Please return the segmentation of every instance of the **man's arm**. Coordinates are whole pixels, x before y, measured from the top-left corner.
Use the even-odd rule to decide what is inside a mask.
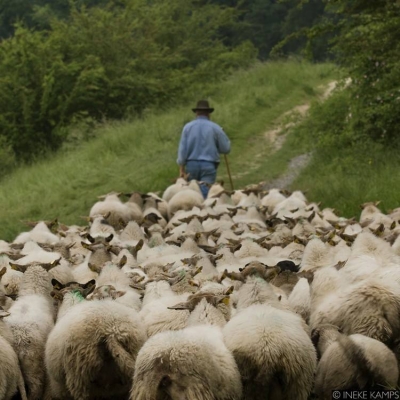
[[[216,142],[219,153],[225,154],[229,153],[231,148],[231,144],[229,139],[221,127],[217,126],[216,129]]]
[[[178,156],[177,163],[180,167],[179,174],[180,177],[183,177],[185,173],[185,167],[187,156],[187,137],[185,129],[183,129],[179,145],[178,152]]]

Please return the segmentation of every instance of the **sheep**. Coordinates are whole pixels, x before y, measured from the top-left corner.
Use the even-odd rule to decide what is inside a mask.
[[[257,276],[253,277],[248,277],[246,283],[242,286],[240,288],[238,292],[238,302],[236,307],[238,311],[240,311],[252,305],[257,304],[261,304],[266,303],[271,304],[279,308],[281,307],[278,297],[274,292],[271,286],[261,278]]]
[[[67,288],[63,288],[58,291],[63,299],[56,325],[50,334],[46,345],[45,360],[51,388],[52,396],[56,398],[72,397],[77,400],[82,400],[94,398],[102,398],[125,399],[129,393],[137,354],[147,337],[139,315],[132,309],[109,299],[89,301],[85,301],[84,297],[95,285],[89,281],[81,293],[73,287],[72,291]]]
[[[170,220],[174,214],[179,210],[190,210],[196,207],[201,207],[204,200],[202,194],[194,190],[188,188],[180,191],[171,198],[168,203],[168,215]]]
[[[190,400],[241,400],[242,390],[239,372],[233,357],[224,344],[221,328],[207,324],[220,320],[216,315],[219,311],[208,306],[209,301],[216,305],[219,301],[218,297],[208,296],[204,295],[199,303],[188,302],[184,306],[194,310],[193,320],[194,326],[177,331],[168,331],[159,333],[148,340],[139,352],[137,360],[130,400],[144,400],[148,399],[173,400],[185,399]],[[178,309],[183,305],[176,305]],[[201,309],[196,312],[197,308]],[[208,312],[204,312],[207,308]]]
[[[22,279],[23,277],[23,273],[19,271],[12,269],[9,265],[7,268],[6,266],[6,271],[3,270],[3,273],[1,277],[0,275],[0,281],[3,286],[4,290],[4,293],[8,296],[17,296],[19,291],[19,287]]]
[[[53,304],[50,295],[52,288],[48,272],[39,265],[35,265],[28,267],[21,281],[18,298],[9,310],[11,315],[5,318],[5,322],[12,332],[14,337],[14,347],[19,359],[26,386],[29,399],[34,400],[38,400],[42,399],[45,387],[45,383],[46,375],[43,369],[45,344],[48,336],[54,325],[53,317],[54,313]]]
[[[300,271],[311,270],[330,265],[331,261],[329,255],[329,250],[326,244],[319,239],[313,239],[308,242],[305,248],[303,258],[300,265]]]
[[[357,390],[376,389],[381,390],[383,386],[394,389],[397,385],[399,371],[396,358],[392,351],[379,341],[360,334],[347,336],[339,332],[337,327],[330,325],[322,325],[312,331],[312,339],[321,356],[316,373],[315,392],[319,399],[324,400],[331,399],[333,390]]]
[[[3,311],[8,311],[11,306],[12,306],[13,302],[13,300],[9,297],[6,294],[3,285],[1,284],[1,280],[2,272],[5,272],[6,268],[4,266],[3,270],[0,270],[0,307],[5,310]]]
[[[300,278],[290,294],[288,298],[288,301],[291,308],[304,319],[305,322],[308,322],[310,316],[311,308],[311,301],[310,286],[306,278]]]
[[[147,217],[153,213],[159,222],[158,222],[162,228],[165,228],[167,224],[167,221],[158,209],[158,204],[160,201],[163,202],[163,200],[159,200],[152,196],[146,195],[143,196],[146,198],[144,205],[144,208],[143,215],[145,219]]]
[[[140,239],[144,240],[145,238],[144,234],[139,226],[136,221],[130,221],[123,230],[120,235],[120,240],[124,243],[128,245],[132,245],[134,243],[136,244]]]
[[[112,285],[119,294],[116,300],[117,302],[125,305],[132,308],[138,312],[140,311],[141,307],[141,303],[140,296],[135,290],[130,287],[130,281],[129,277],[116,266],[117,265],[106,265],[102,270],[96,282],[97,286]]]
[[[57,243],[60,239],[56,235],[51,232],[46,223],[42,221],[36,224],[34,228],[29,232],[24,232],[18,235],[14,242],[16,244],[23,244],[29,241],[33,241],[39,243],[53,244]]]
[[[223,334],[226,345],[233,355],[237,363],[240,372],[243,385],[243,400],[262,400],[266,399],[287,400],[295,399],[306,400],[311,392],[317,363],[315,350],[308,334],[304,331],[302,319],[297,315],[287,311],[277,309],[268,305],[263,304],[259,305],[253,305],[238,313],[223,327]]]
[[[397,284],[393,284],[384,280],[378,280],[370,279],[357,284],[349,285],[342,290],[338,294],[326,298],[318,307],[315,313],[311,315],[310,323],[313,328],[325,323],[329,323],[337,326],[342,329],[345,334],[352,334],[359,333],[380,341],[390,346],[393,342],[400,334],[400,322],[398,318],[400,311],[400,290]]]
[[[140,220],[142,216],[141,209],[134,201],[130,199],[126,204],[122,203],[119,197],[119,193],[112,192],[104,196],[99,197],[104,201],[100,201],[94,204],[91,209],[89,215],[92,219],[97,216],[101,216],[106,217],[107,222],[115,229],[119,229],[121,227],[121,223],[124,225],[128,223],[131,220]]]
[[[264,196],[261,200],[261,205],[268,208],[269,213],[272,213],[273,209],[281,202],[287,198],[277,189],[271,189],[268,194]]]
[[[125,225],[130,221],[140,222],[142,220],[143,216],[142,207],[143,209],[143,202],[141,194],[135,192],[130,195],[130,197],[126,203],[124,204],[126,212],[127,213],[125,219],[124,218],[123,222]]]
[[[164,201],[169,202],[173,197],[173,196],[185,187],[187,187],[188,183],[186,179],[182,178],[178,178],[174,184],[169,186],[164,192],[162,198]]]
[[[13,344],[13,338],[12,333],[5,324],[2,319],[11,315],[0,306],[0,357],[1,361],[0,366],[0,400],[11,400],[12,398],[17,392],[19,390],[22,400],[27,400],[22,374],[19,365],[19,360],[12,346]]]

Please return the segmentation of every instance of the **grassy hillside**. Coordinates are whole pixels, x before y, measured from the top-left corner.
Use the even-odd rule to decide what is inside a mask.
[[[309,151],[313,151],[313,157],[311,162],[294,183],[292,189],[307,190],[308,200],[321,201],[324,207],[334,207],[345,217],[359,216],[361,204],[370,201],[381,201],[380,208],[386,212],[400,205],[400,173],[400,158],[397,146],[389,147],[371,141],[362,131],[354,132],[347,128],[346,122],[351,116],[351,100],[348,93],[344,91],[335,94],[323,104],[315,105],[309,117],[291,132],[291,140],[297,140]]]
[[[238,72],[217,86],[208,88],[194,97],[192,103],[167,112],[151,111],[142,120],[106,124],[96,131],[96,138],[82,144],[77,150],[65,151],[32,166],[19,169],[0,182],[0,239],[12,240],[18,232],[27,229],[20,221],[58,218],[62,222],[68,224],[82,224],[80,216],[87,215],[97,196],[113,191],[156,191],[165,189],[178,172],[176,161],[178,143],[183,125],[193,118],[192,107],[199,98],[208,97],[216,110],[212,118],[222,126],[232,141],[232,151],[229,157],[232,172],[235,177],[235,188],[270,178],[284,168],[291,155],[301,150],[295,145],[290,147],[284,156],[269,158],[269,143],[262,134],[272,127],[277,118],[295,106],[313,100],[323,89],[322,85],[336,78],[337,72],[334,66],[327,64],[318,65],[293,61],[258,64],[249,70]],[[225,168],[222,162],[218,176],[227,179]]]

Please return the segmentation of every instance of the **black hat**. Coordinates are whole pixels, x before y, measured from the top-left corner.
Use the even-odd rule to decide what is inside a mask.
[[[207,100],[199,100],[196,107],[192,109],[193,112],[202,111],[206,111],[210,113],[212,113],[214,110],[214,108],[210,108],[209,104]]]

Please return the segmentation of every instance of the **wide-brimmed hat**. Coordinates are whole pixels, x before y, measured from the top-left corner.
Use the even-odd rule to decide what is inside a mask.
[[[214,111],[214,108],[212,108],[209,106],[209,102],[206,100],[199,100],[196,107],[191,110],[194,112],[201,111],[205,111],[211,113]]]

